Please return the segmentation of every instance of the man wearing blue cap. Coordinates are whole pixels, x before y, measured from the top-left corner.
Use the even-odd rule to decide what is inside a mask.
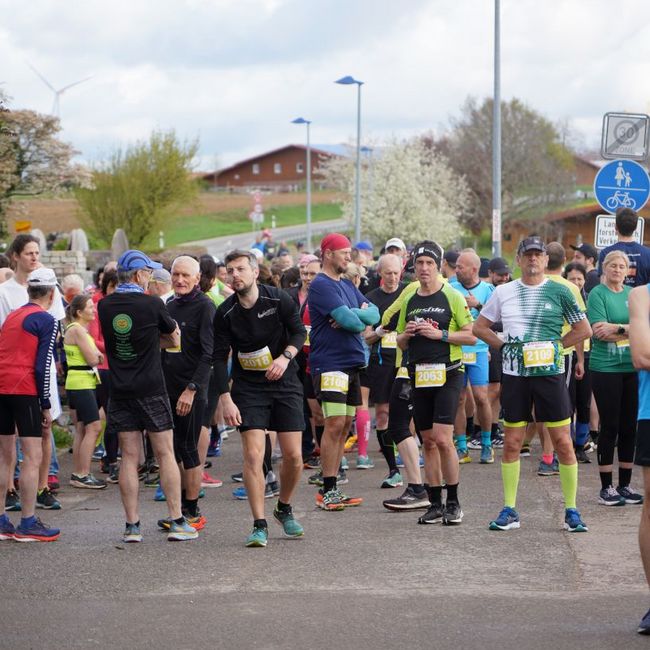
[[[166,496],[171,521],[168,537],[171,542],[198,538],[198,532],[188,524],[181,512],[180,472],[174,456],[172,411],[166,390],[161,364],[160,348],[178,347],[180,340],[178,327],[159,298],[144,294],[153,270],[162,268],[161,264],[153,261],[140,250],[128,250],[118,259],[118,288],[98,304],[98,311],[110,367],[112,392],[109,404],[109,416],[119,433],[122,456],[119,485],[126,516],[125,542],[142,542],[138,509],[138,495],[139,483],[137,470],[142,442],[142,432],[147,431],[159,463],[161,485]]]

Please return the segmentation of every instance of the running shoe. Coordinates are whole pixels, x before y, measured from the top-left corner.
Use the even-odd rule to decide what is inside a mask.
[[[154,501],[162,502],[167,500],[163,490],[161,486],[159,485],[156,489],[154,496]]]
[[[199,491],[198,496],[199,499],[203,499],[205,496],[206,495],[205,490],[202,486]]]
[[[587,455],[587,454],[583,447],[577,447],[575,450],[576,461],[580,464],[588,464],[591,462]]]
[[[316,497],[317,506],[324,510],[331,511],[340,511],[345,509],[345,505],[343,502],[343,496],[339,489],[333,489],[323,494],[319,491]]]
[[[15,529],[13,525],[9,519],[4,513],[0,517],[0,540],[12,540],[15,535]]]
[[[197,539],[199,535],[198,531],[185,519],[180,525],[172,521],[167,537],[167,541],[187,541]]]
[[[403,486],[403,480],[401,475],[396,469],[387,476],[383,481],[380,488],[394,488]]]
[[[304,536],[304,529],[295,519],[291,508],[288,510],[279,510],[277,505],[273,513],[274,518],[283,528],[284,536],[291,538],[296,538]]]
[[[471,458],[469,452],[470,451],[464,450],[466,451],[457,450],[459,464],[466,464],[471,462]]]
[[[420,468],[424,468],[424,466],[425,462],[423,457],[420,453],[419,458],[419,466]]]
[[[194,517],[190,516],[185,512],[183,514],[187,523],[193,528],[198,531],[202,530],[207,523],[207,519],[197,511],[197,516]],[[158,520],[157,524],[161,531],[167,532],[171,530],[173,520],[169,517]]]
[[[216,457],[220,455],[220,450],[218,449],[218,445],[217,441],[213,441],[215,442],[210,442],[207,452],[207,457]]]
[[[407,487],[401,496],[395,499],[383,500],[383,506],[388,509],[395,511],[419,509],[423,509],[427,508],[431,505],[426,490],[422,489],[419,493],[412,488],[408,486]]]
[[[526,444],[523,444],[520,449],[520,457],[530,457],[530,445]]]
[[[631,486],[627,486],[623,487],[617,487],[618,494],[624,498],[626,504],[632,504],[634,505],[643,503],[644,498],[641,494],[636,492]]]
[[[475,437],[471,438],[467,444],[467,448],[473,450],[480,450],[482,447],[482,443],[480,438],[473,438]]]
[[[607,506],[623,506],[626,504],[626,500],[624,496],[611,485],[606,488],[600,489],[598,503]]]
[[[356,464],[356,468],[361,470],[362,469],[370,469],[374,468],[374,462],[367,456],[363,456],[359,455],[357,459]]]
[[[55,528],[48,528],[38,517],[32,517],[27,521],[22,518],[19,526],[15,528],[14,539],[19,542],[51,542],[57,540],[60,535],[60,530]]]
[[[461,508],[459,503],[454,501],[450,502],[448,501],[445,506],[443,512],[442,519],[442,523],[449,526],[452,525],[457,525],[461,523],[464,515]]]
[[[110,471],[110,465],[106,456],[103,456],[101,460],[100,461],[100,473],[104,474],[108,474]]]
[[[441,523],[443,520],[444,509],[441,503],[434,503],[428,508],[427,512],[419,517],[417,523],[420,524],[432,524]]]
[[[342,457],[339,470],[345,471],[349,469],[349,464],[347,458],[343,457]]]
[[[61,510],[61,505],[54,495],[50,489],[46,487],[41,490],[37,491],[36,504],[37,508],[52,510]]]
[[[160,484],[160,474],[153,474],[147,476],[143,481],[144,487],[151,488],[157,488]]]
[[[343,493],[337,486],[336,490],[339,494],[341,502],[343,503],[344,507],[355,507],[361,505],[363,502],[363,498],[359,497],[352,497]],[[316,496],[316,503],[320,506],[324,499],[322,490],[319,490]]]
[[[320,459],[317,455],[313,455],[304,460],[303,465],[304,469],[318,469],[320,466]]]
[[[497,433],[493,435],[491,439],[492,445],[495,448],[503,448],[504,444],[504,438],[502,433],[501,432],[497,432]]]
[[[246,547],[266,547],[268,539],[268,529],[265,527],[254,527],[251,533],[247,538],[245,544]]]
[[[72,473],[69,481],[70,485],[77,488],[90,489],[102,489],[107,487],[107,484],[104,480],[96,478],[93,474],[79,475]]]
[[[585,443],[583,448],[586,453],[592,453],[597,450],[597,446],[595,442],[591,440],[589,440],[589,441]]]
[[[59,489],[60,489],[60,483],[58,477],[55,475],[48,475],[47,483],[50,490],[55,491]]]
[[[142,542],[143,538],[141,533],[139,524],[131,524],[127,523],[125,529],[123,536],[123,543],[137,543]]]
[[[346,473],[345,469],[341,468],[343,469],[340,469],[337,475],[337,485],[343,485],[349,483],[349,480]]]
[[[520,528],[520,519],[519,515],[515,509],[505,506],[496,519],[490,522],[489,529],[494,531],[499,530],[505,531]]]
[[[6,494],[5,503],[5,511],[21,511],[21,507],[20,498],[16,490],[8,490]]]
[[[265,487],[265,498],[269,498],[269,496],[279,496],[280,490],[278,481],[273,480],[267,483]]]
[[[644,616],[639,625],[637,629],[637,633],[644,635],[650,635],[650,608]]]
[[[480,464],[490,464],[494,463],[494,451],[491,445],[485,445],[481,447]]]
[[[239,483],[243,482],[243,474],[244,473],[241,472],[231,475],[231,480],[234,482],[239,482]]]
[[[106,479],[108,483],[117,484],[119,481],[119,466],[115,463],[110,465],[109,473],[107,479]]]
[[[565,511],[565,518],[564,529],[570,532],[588,532],[588,528],[584,522],[583,522],[577,509],[571,508],[567,508]]]
[[[357,442],[357,437],[356,435],[352,435],[347,438],[347,439],[344,446],[344,451],[347,452],[351,451],[356,444]]]
[[[559,474],[559,466],[558,462],[555,458],[552,463],[548,464],[541,460],[539,463],[537,475],[541,476],[553,476]]]
[[[322,471],[320,470],[308,477],[308,484],[312,485],[316,485],[320,487],[322,487],[323,484]]]
[[[234,498],[240,500],[246,500],[248,499],[246,487],[242,485],[234,489],[232,492]],[[265,498],[272,498],[278,494],[279,494],[279,489],[277,489],[277,494],[272,485],[278,486],[277,482],[273,482],[265,485]]]
[[[92,461],[98,462],[102,460],[103,457],[104,459],[105,451],[104,446],[100,444],[95,449],[92,455]]]
[[[396,466],[399,468],[404,468],[404,463],[399,453],[397,453],[395,459],[396,457]]]
[[[206,488],[217,488],[223,486],[223,481],[212,477],[206,472],[202,473],[201,487]]]

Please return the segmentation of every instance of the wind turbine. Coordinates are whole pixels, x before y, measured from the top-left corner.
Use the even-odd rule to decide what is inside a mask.
[[[27,62],[27,63],[32,70],[54,94],[54,98],[51,113],[54,117],[60,118],[60,98],[63,93],[69,89],[75,86],[90,80],[93,76],[90,76],[67,85],[57,90],[52,85],[34,66]]]

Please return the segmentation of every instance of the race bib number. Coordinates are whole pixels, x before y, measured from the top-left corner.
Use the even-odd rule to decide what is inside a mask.
[[[397,349],[397,333],[394,331],[386,333],[382,338],[380,344],[383,349]]]
[[[331,372],[326,372],[321,375],[320,386],[321,391],[326,392],[338,392],[344,394],[348,394],[349,382],[349,377],[346,372],[338,371],[329,371]]]
[[[465,365],[475,365],[477,362],[477,353],[475,352],[463,352],[462,355],[462,360]]]
[[[166,352],[174,354],[176,353],[180,353],[181,351],[181,340],[182,332],[179,331],[179,345],[171,348],[166,348]]]
[[[396,379],[409,379],[408,369],[405,367],[400,367],[396,375]]]
[[[267,345],[265,347],[257,351],[245,353],[243,352],[238,352],[238,359],[242,368],[245,370],[256,371],[265,371],[269,368],[273,361],[271,353]]]
[[[616,347],[620,349],[626,348],[630,348],[630,344],[629,339],[624,339],[616,342]]]
[[[446,381],[446,368],[444,364],[417,364],[415,372],[415,388],[435,388],[443,386]]]
[[[305,347],[310,347],[310,338],[311,326],[307,325],[305,327],[307,334],[305,341],[303,345]]]
[[[555,350],[553,342],[532,342],[523,344],[523,359],[525,368],[533,368],[554,365],[555,357]]]

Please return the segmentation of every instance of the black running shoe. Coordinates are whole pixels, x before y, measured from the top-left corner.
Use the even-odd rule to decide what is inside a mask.
[[[442,518],[443,524],[448,525],[456,525],[462,523],[463,513],[459,503],[455,502],[447,502],[444,509]]]
[[[444,510],[441,503],[433,503],[426,513],[418,518],[418,524],[434,524],[439,523],[443,521]]]
[[[423,509],[428,508],[430,505],[429,499],[427,493],[424,489],[420,492],[415,492],[411,487],[407,487],[401,496],[397,498],[385,500],[382,502],[384,507],[390,510],[398,511],[402,510]]]
[[[583,447],[577,447],[575,450],[576,459],[579,464],[589,464],[590,460],[588,457],[586,452]]]

